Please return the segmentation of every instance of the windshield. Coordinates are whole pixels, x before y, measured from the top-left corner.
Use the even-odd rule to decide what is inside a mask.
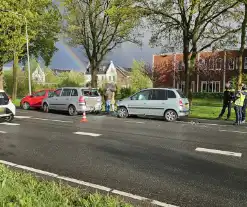
[[[177,92],[181,98],[186,98],[186,97],[181,90],[177,90]]]

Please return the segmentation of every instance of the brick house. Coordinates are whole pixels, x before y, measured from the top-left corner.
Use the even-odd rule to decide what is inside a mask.
[[[199,53],[196,58],[196,65],[195,69],[192,73],[191,87],[193,92],[223,92],[226,82],[230,81],[237,76],[238,70],[238,50],[223,50],[225,51],[203,52]],[[183,59],[183,53],[167,53],[165,54],[157,55],[153,55],[153,78],[155,87],[173,87],[178,88],[184,90],[185,84],[185,79]],[[243,66],[243,73],[247,73],[247,50],[244,51]]]

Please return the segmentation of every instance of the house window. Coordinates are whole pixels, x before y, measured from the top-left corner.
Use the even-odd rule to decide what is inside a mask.
[[[239,62],[239,57],[236,57],[235,60],[235,66],[236,64],[235,69],[239,70],[237,69],[239,69],[239,64],[238,66]]]
[[[114,83],[116,79],[114,75],[113,78]]]
[[[199,68],[197,69],[202,70],[207,70],[206,63],[205,59],[200,59],[199,62]]]
[[[209,70],[214,70],[214,59],[213,58],[209,58],[208,62]]]
[[[191,85],[192,92],[195,92],[195,81],[193,81],[192,80]]]
[[[222,58],[217,58],[215,68],[217,70],[221,70],[222,66]]]
[[[244,60],[244,69],[247,69],[247,57],[245,57]]]
[[[102,82],[104,80],[104,76],[102,76],[101,78]]]
[[[232,58],[230,58],[228,62],[228,69],[230,70],[234,70],[234,59]]]
[[[109,81],[111,81],[111,76],[109,76]]]
[[[201,84],[201,92],[213,92],[215,93],[220,92],[220,81],[212,81],[208,82],[206,81],[202,81]]]
[[[177,85],[177,89],[179,89],[184,92],[185,88],[185,81],[180,81],[182,82],[178,82]]]

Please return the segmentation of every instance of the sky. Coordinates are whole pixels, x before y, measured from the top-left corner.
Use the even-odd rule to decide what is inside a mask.
[[[160,53],[161,48],[151,48],[149,45],[149,40],[151,33],[147,31],[144,31],[144,36],[142,39],[143,44],[142,48],[130,43],[124,43],[120,46],[114,50],[106,57],[106,61],[113,61],[114,65],[124,67],[131,67],[133,60],[142,60],[152,65],[153,54]],[[83,53],[79,48],[72,48],[67,45],[64,41],[59,41],[57,44],[57,48],[59,49],[55,54],[52,60],[50,68],[69,69],[73,69],[79,71],[84,71],[88,63],[86,58]]]

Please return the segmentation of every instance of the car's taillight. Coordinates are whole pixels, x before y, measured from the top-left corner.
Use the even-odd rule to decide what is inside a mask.
[[[97,98],[97,102],[101,102],[101,98]]]
[[[183,107],[183,103],[182,99],[179,99],[179,105]]]
[[[78,101],[80,102],[78,103],[86,103],[85,100],[84,96],[80,96]]]

